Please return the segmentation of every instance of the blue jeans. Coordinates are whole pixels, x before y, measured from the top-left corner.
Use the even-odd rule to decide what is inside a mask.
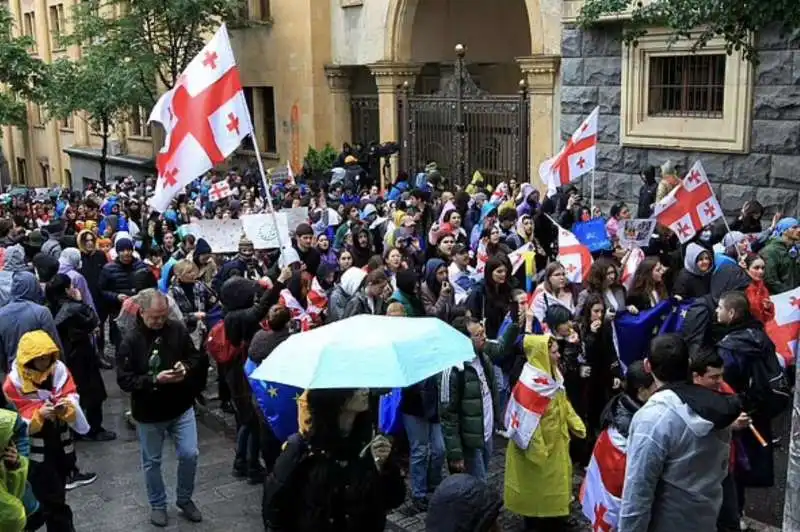
[[[428,492],[434,490],[442,480],[442,470],[445,458],[445,445],[441,425],[437,423],[431,423],[420,417],[403,414],[403,421],[409,442],[410,450],[410,469],[412,497],[416,499],[425,498]]]
[[[137,430],[141,448],[142,463],[149,503],[152,509],[167,509],[167,499],[165,487],[161,471],[162,453],[164,440],[167,433],[172,438],[175,445],[178,461],[177,476],[176,501],[179,506],[188,503],[192,497],[199,451],[196,421],[193,407],[188,410],[175,419],[157,423],[137,423]]]
[[[483,448],[479,448],[463,449],[464,461],[466,473],[475,477],[487,483],[488,477],[489,464],[493,449],[493,443],[491,438],[485,443]]]
[[[495,365],[494,370],[495,379],[498,393],[497,401],[499,402],[500,409],[499,407],[500,416],[495,416],[495,427],[500,430],[505,430],[503,415],[504,417],[507,405],[510,396],[509,381],[508,377],[499,366]]]

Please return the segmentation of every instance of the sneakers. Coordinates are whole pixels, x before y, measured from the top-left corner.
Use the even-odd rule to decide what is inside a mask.
[[[162,528],[168,526],[168,515],[166,509],[151,509],[150,520],[154,526]]]
[[[124,416],[126,424],[128,428],[128,429],[133,431],[137,430],[137,423],[134,419],[132,415],[132,412],[129,410],[124,413]]]
[[[97,473],[83,473],[79,471],[75,471],[67,477],[67,482],[64,488],[68,491],[84,486],[91,484],[97,480]]]
[[[90,433],[80,437],[79,439],[86,441],[101,442],[106,442],[116,440],[117,436],[115,432],[102,429],[94,433]]]
[[[182,516],[191,522],[198,523],[202,521],[202,514],[193,501],[189,500],[189,501],[183,504],[176,504],[181,511]]]
[[[247,478],[248,476],[248,484],[253,485],[263,484],[265,482],[266,474],[266,469],[260,466],[256,467],[252,467],[248,469]]]

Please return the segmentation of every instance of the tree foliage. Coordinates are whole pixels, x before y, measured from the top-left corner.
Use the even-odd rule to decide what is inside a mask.
[[[75,5],[73,17],[73,33],[66,41],[76,44],[91,42],[101,42],[109,54],[132,65],[151,105],[155,103],[160,92],[175,85],[180,74],[204,45],[209,36],[215,32],[223,21],[233,18],[240,8],[241,0],[88,0]],[[113,18],[109,13],[120,13]]]
[[[26,121],[26,108],[24,100],[41,102],[48,85],[48,67],[39,59],[30,55],[29,50],[34,41],[27,37],[15,37],[12,32],[13,26],[13,20],[8,10],[0,8],[0,83],[3,87],[0,91],[0,125],[10,125],[23,126]]]
[[[787,33],[794,32],[800,25],[800,3],[796,0],[771,0],[767,2],[747,0],[660,0],[632,2],[628,0],[587,0],[577,22],[585,28],[596,24],[603,16],[619,14],[632,7],[631,20],[626,20],[624,39],[626,43],[635,45],[638,39],[647,33],[647,27],[664,27],[673,31],[673,39],[683,38],[694,41],[694,50],[702,48],[713,38],[719,36],[724,39],[729,54],[736,50],[742,50],[746,59],[757,62],[758,52],[752,38],[753,34],[777,24]]]

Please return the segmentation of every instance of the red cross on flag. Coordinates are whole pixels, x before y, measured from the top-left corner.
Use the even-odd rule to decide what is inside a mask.
[[[712,223],[723,215],[722,209],[715,196],[701,162],[697,160],[681,183],[659,202],[654,206],[654,213],[658,223],[668,227],[677,235],[682,244],[691,239],[706,226]]]
[[[213,37],[190,63],[181,75],[175,87],[163,94],[151,112],[149,121],[161,123],[165,130],[165,144],[155,159],[159,177],[154,194],[150,201],[151,207],[158,211],[165,211],[171,200],[189,183],[223,161],[238,147],[245,136],[252,134],[252,125],[242,88],[239,72],[231,47],[226,26],[222,26]]]
[[[215,183],[210,187],[209,192],[209,197],[210,201],[214,202],[218,202],[232,195],[233,191],[231,189],[229,184],[226,179]]]
[[[632,290],[635,273],[639,266],[645,260],[645,254],[640,248],[636,247],[630,250],[625,257],[623,263],[623,267],[620,280],[628,292]]]
[[[794,365],[796,359],[798,335],[800,335],[800,287],[792,290],[770,297],[775,309],[775,318],[766,324],[765,330],[775,345],[777,354],[783,367]]]
[[[577,239],[574,234],[558,225],[553,222],[556,226],[558,230],[558,260],[565,268],[568,281],[572,283],[581,283],[588,278],[593,259],[590,250]]]
[[[627,440],[619,432],[612,428],[608,428],[601,433],[597,441],[580,490],[580,497],[583,513],[591,523],[593,531],[604,532],[617,531],[625,476]]]
[[[551,158],[546,160],[540,165],[539,174],[542,181],[548,188],[548,196],[552,196],[556,191],[557,187],[566,185],[596,168],[596,153],[598,126],[599,105],[590,114],[578,128],[558,154]]]
[[[555,380],[552,376],[530,364],[526,363],[509,400],[505,414],[505,425],[510,439],[516,443],[520,449],[527,449],[541,418],[547,410],[548,406],[559,390],[563,390],[563,379],[559,376],[559,380]]]

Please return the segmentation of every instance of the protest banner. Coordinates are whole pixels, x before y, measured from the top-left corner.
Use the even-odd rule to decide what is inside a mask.
[[[281,212],[286,214],[288,228],[291,234],[293,234],[295,230],[300,223],[308,223],[309,218],[308,211],[308,207],[298,207],[296,208],[281,209]]]
[[[255,214],[242,216],[241,221],[244,232],[254,245],[255,249],[271,249],[280,248],[282,243],[287,246],[290,242],[289,227],[286,213],[281,211],[274,214]]]
[[[192,223],[193,227],[191,233],[197,238],[204,238],[214,253],[233,253],[238,251],[238,244],[243,232],[243,225],[242,220],[232,219],[228,219],[222,220],[215,219],[211,220],[199,220]]]
[[[657,223],[655,219],[629,219],[627,220],[622,220],[620,231],[618,233],[619,242],[624,248],[637,247],[647,247]]]

